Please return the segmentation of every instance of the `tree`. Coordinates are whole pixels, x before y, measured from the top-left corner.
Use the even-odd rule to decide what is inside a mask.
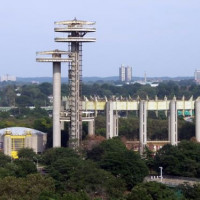
[[[69,148],[65,148],[61,147],[62,148],[55,148],[47,149],[42,156],[42,161],[43,159],[44,164],[49,165],[54,164],[52,163],[57,162],[58,159],[71,158],[79,158],[79,156],[74,150]]]
[[[51,119],[47,117],[42,117],[44,118],[37,119],[34,121],[34,125],[33,125],[35,129],[45,132],[51,132],[52,130],[52,121]]]
[[[10,157],[6,155],[2,152],[0,152],[0,167],[5,167],[6,164],[10,162],[11,162],[11,157]]]
[[[14,161],[14,164],[18,167],[15,170],[15,176],[18,177],[25,177],[29,174],[37,173],[37,169],[36,166],[33,161],[28,160],[24,159],[18,160],[20,159],[18,159]]]
[[[135,185],[143,181],[144,177],[148,174],[148,169],[144,162],[140,157],[139,155],[132,151],[126,149],[125,145],[117,138],[113,139],[111,139],[103,142],[88,153],[88,158],[93,160],[96,161],[101,168],[112,173],[115,177],[119,177],[123,179],[126,183],[127,188],[130,190]]]
[[[131,193],[127,196],[127,200],[176,200],[178,199],[174,191],[170,189],[165,185],[160,183],[154,182],[149,182],[145,183],[142,183],[137,185],[132,189]]]
[[[156,153],[156,155],[154,158],[154,168],[157,172],[159,170],[159,166],[162,166],[165,174],[178,176],[199,177],[200,177],[200,162],[199,164],[200,158],[200,144],[190,141],[183,141],[178,144],[178,146],[166,145]]]
[[[114,177],[112,174],[104,170],[97,168],[93,162],[87,160],[83,160],[79,158],[69,158],[65,158],[59,159],[55,162],[46,168],[48,172],[56,181],[57,191],[69,192],[78,191],[84,191],[93,199],[96,197],[117,197],[115,198],[121,197],[124,191],[124,182],[119,178]]]
[[[11,199],[16,200],[38,200],[39,197],[41,193],[48,192],[55,192],[55,188],[53,179],[48,177],[37,174],[31,175],[29,175],[25,178],[7,177],[3,179],[0,179],[0,192],[1,196],[0,199],[3,200]]]
[[[186,199],[191,200],[199,200],[200,194],[200,184],[195,184],[192,186],[186,183],[187,184],[184,184],[180,186],[179,187],[179,191],[180,189],[183,195],[184,195]]]
[[[34,149],[28,148],[23,148],[18,151],[18,155],[19,159],[27,159],[33,161],[35,156],[36,158],[37,156],[37,154],[32,150]]]

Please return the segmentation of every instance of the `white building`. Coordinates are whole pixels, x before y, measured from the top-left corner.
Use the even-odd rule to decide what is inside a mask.
[[[21,127],[8,127],[10,128],[1,129],[0,132],[0,151],[3,151],[5,154],[10,156],[14,158],[18,158],[18,151],[22,148],[32,148],[36,153],[40,153],[44,151],[46,146],[47,140],[47,133],[41,132],[41,131],[29,128]]]
[[[195,70],[194,77],[196,83],[200,84],[200,70]]]
[[[2,75],[1,78],[1,82],[6,81],[6,82],[9,81],[16,81],[16,77],[15,76],[7,75]]]
[[[125,80],[125,68],[122,64],[121,67],[119,69],[119,77],[121,82],[124,82]]]
[[[127,82],[131,82],[132,78],[132,67],[127,66],[125,69],[125,81]]]
[[[132,67],[126,66],[128,67],[126,67],[122,65],[121,66],[119,69],[119,78],[121,82],[131,82],[132,78]]]

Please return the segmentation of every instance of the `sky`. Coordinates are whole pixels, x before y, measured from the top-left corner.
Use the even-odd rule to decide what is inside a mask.
[[[168,76],[172,77],[181,76],[193,76],[195,69],[200,69],[200,0],[76,0],[72,1],[66,0],[6,0],[2,0],[0,7],[0,23],[1,27],[0,42],[0,75],[8,74],[20,77],[37,77],[52,76],[52,67],[50,63],[38,63],[35,61],[36,57],[36,51],[50,50],[55,49],[67,50],[67,44],[55,43],[54,38],[58,36],[64,36],[54,32],[54,21],[72,20],[75,16],[79,20],[95,21],[96,32],[88,35],[97,39],[96,43],[88,43],[83,45],[83,77],[97,76],[101,77],[114,76],[118,76],[120,64],[132,66],[133,70],[133,76],[144,76],[145,71],[148,77],[163,76]],[[67,64],[62,64],[62,76],[67,76]]]

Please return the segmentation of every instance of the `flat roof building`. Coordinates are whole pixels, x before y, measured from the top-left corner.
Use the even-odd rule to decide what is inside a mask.
[[[2,75],[0,78],[1,82],[6,81],[6,82],[9,81],[16,81],[16,77],[15,76],[7,75]]]
[[[119,69],[119,78],[121,82],[131,82],[132,78],[132,67],[128,66],[126,67],[122,65],[121,66]]]
[[[125,80],[125,68],[122,64],[121,67],[119,69],[119,78],[121,82],[124,82]]]
[[[132,78],[132,67],[128,66],[125,68],[125,81],[127,82],[131,82]]]
[[[200,70],[195,70],[194,77],[196,83],[200,84]]]

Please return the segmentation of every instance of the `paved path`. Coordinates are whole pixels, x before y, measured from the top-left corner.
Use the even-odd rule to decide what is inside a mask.
[[[172,186],[176,186],[186,183],[190,184],[188,185],[200,184],[200,179],[191,178],[183,177],[173,177],[163,176],[162,183],[167,185]],[[155,176],[155,179],[153,176],[149,176],[145,178],[145,181],[148,182],[152,181],[159,182],[161,183],[161,178],[159,176]]]

